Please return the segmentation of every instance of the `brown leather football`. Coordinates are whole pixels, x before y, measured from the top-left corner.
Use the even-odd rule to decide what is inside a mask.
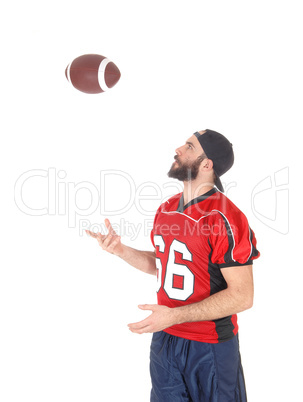
[[[67,80],[78,90],[90,94],[95,94],[104,92],[111,88],[119,81],[121,74],[118,68],[115,64],[105,57],[97,54],[88,54],[77,57],[66,67],[65,73]]]

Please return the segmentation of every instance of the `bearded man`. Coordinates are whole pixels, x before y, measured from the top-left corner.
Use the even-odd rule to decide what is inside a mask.
[[[152,314],[140,322],[129,324],[129,329],[136,334],[153,333],[150,356],[150,369],[152,384],[150,400],[154,402],[202,401],[215,402],[243,402],[247,401],[244,377],[239,348],[237,314],[253,306],[253,260],[259,257],[255,236],[244,214],[223,194],[224,190],[220,178],[233,165],[234,159],[233,145],[222,134],[208,129],[193,134],[176,152],[175,160],[168,173],[169,177],[178,179],[184,183],[184,191],[172,197],[160,206],[155,216],[151,239],[155,251],[140,251],[124,245],[107,220],[106,224],[109,231],[107,235],[86,231],[93,237],[97,238],[99,245],[105,250],[120,257],[133,266],[157,277],[157,305],[140,305],[141,310],[150,310]]]

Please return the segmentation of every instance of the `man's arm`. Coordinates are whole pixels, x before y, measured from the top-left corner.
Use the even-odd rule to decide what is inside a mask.
[[[227,288],[199,302],[187,305],[181,307],[171,308],[159,305],[142,305],[138,307],[144,310],[151,310],[152,314],[143,321],[129,325],[129,329],[133,332],[141,334],[147,332],[157,332],[174,325],[189,322],[213,320],[221,318],[241,312],[252,307],[253,301],[253,282],[252,265],[245,265],[225,268],[221,271],[227,283]]]
[[[156,259],[155,252],[149,251],[143,251],[132,248],[122,244],[123,252],[118,256],[121,258],[127,263],[143,272],[153,275],[156,275],[156,262],[155,264]]]
[[[142,251],[134,249],[125,245],[121,241],[121,237],[115,232],[110,223],[106,218],[105,223],[108,230],[108,235],[103,235],[100,233],[96,233],[86,230],[87,234],[94,238],[96,238],[99,244],[102,249],[123,259],[124,261],[143,272],[154,275],[156,275],[156,257],[155,252],[147,251]]]
[[[239,266],[224,268],[221,271],[227,283],[227,288],[219,292],[212,295],[200,302],[180,307],[175,311],[177,324],[181,323],[197,321],[212,320],[221,318],[241,312],[252,307],[253,303],[253,282],[252,265],[247,265],[245,266]]]

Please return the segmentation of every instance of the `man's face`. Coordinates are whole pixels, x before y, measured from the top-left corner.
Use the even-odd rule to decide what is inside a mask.
[[[200,144],[195,135],[194,135],[188,139],[184,145],[176,149],[175,161],[172,165],[168,173],[168,177],[175,178],[181,181],[186,181],[195,180],[197,177],[199,172],[199,168],[202,162],[206,157]]]

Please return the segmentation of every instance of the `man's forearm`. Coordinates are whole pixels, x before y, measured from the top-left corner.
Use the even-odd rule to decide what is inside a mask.
[[[237,294],[231,291],[227,288],[199,302],[180,307],[170,308],[164,305],[140,305],[139,308],[143,310],[148,310],[152,311],[152,314],[142,321],[135,323],[129,324],[129,328],[132,332],[141,334],[143,333],[158,332],[175,325],[187,322],[206,321],[214,320],[235,314],[251,307],[250,298],[242,294]]]
[[[218,319],[235,314],[248,309],[252,307],[254,290],[253,284],[252,269],[251,265],[230,267],[229,266],[228,271],[224,271],[223,274],[227,284],[227,288],[206,298],[201,301],[179,307],[170,307],[163,305],[140,305],[139,308],[143,310],[151,310],[152,314],[140,322],[129,324],[129,328],[132,332],[141,334],[161,331],[174,325],[188,322],[209,321]]]
[[[122,247],[122,251],[119,255],[119,257],[132,266],[136,268],[145,273],[156,275],[156,264],[155,253],[151,251],[143,251],[139,250],[123,245]]]
[[[236,292],[228,288],[210,296],[202,301],[184,306],[173,308],[174,322],[175,324],[179,324],[187,322],[204,321],[219,319],[231,315],[236,314],[252,307],[252,295]]]

